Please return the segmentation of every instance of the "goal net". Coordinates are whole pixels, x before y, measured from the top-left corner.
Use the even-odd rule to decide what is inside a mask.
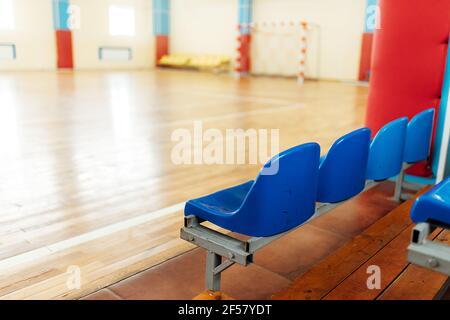
[[[315,79],[319,78],[319,58],[320,30],[318,26],[305,22],[300,22],[296,23],[274,22],[269,23],[263,22],[261,23],[253,23],[251,30],[252,37],[251,52],[251,74],[256,75],[282,76],[285,77],[298,77],[301,82],[304,78]]]

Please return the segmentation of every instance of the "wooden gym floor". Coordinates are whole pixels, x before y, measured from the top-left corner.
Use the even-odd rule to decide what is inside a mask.
[[[173,165],[170,158],[172,131],[179,128],[192,129],[194,120],[202,120],[204,128],[280,129],[280,148],[284,149],[308,141],[319,141],[324,152],[336,138],[363,125],[367,88],[339,82],[308,82],[300,88],[294,80],[267,78],[236,79],[229,76],[165,70],[133,72],[31,72],[1,73],[0,78],[0,202],[0,299],[50,299],[79,298],[178,255],[193,247],[178,238],[184,201],[253,178],[259,170],[260,165]],[[80,275],[81,288],[73,288],[73,275]]]
[[[375,299],[390,300],[413,300],[450,299],[450,290],[446,292],[450,283],[448,276],[407,263],[406,255],[414,224],[409,217],[414,198],[399,205],[392,197],[394,184],[390,182],[384,182],[379,185],[342,204],[328,213],[302,226],[260,250],[255,254],[254,263],[246,267],[234,265],[222,274],[222,292],[212,294],[204,290],[205,250],[198,248],[187,252],[90,295],[83,298],[88,300],[155,299],[190,299],[211,300],[220,298],[253,299],[316,300],[320,299],[369,300]],[[373,265],[380,267],[380,287],[371,289],[367,288],[368,267]],[[432,236],[435,240],[450,243],[449,232],[436,229]]]
[[[361,194],[326,214],[300,227],[260,250],[255,254],[254,263],[246,267],[234,265],[222,274],[222,289],[223,293],[235,299],[269,299],[272,295],[285,289],[327,257],[340,248],[351,243],[353,237],[360,235],[365,230],[387,215],[399,204],[392,200],[393,188],[393,182],[385,182]],[[192,299],[205,291],[205,250],[197,248],[110,286],[86,297],[90,300],[109,299]]]

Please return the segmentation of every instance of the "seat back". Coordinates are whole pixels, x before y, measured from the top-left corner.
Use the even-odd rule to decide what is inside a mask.
[[[350,133],[338,139],[332,146],[326,156],[322,158],[319,169],[319,180],[317,202],[334,203],[346,200],[354,196],[363,190],[365,186],[366,174],[371,132],[369,128],[361,128]]]
[[[238,213],[240,222],[251,229],[253,236],[269,236],[281,233],[296,227],[309,219],[315,213],[315,201],[317,189],[318,171],[320,152],[320,146],[316,143],[307,143],[287,150],[272,158],[263,168],[255,181]]]
[[[450,176],[416,199],[411,210],[411,218],[414,223],[427,222],[437,226],[450,227]]]
[[[399,174],[402,168],[404,156],[404,150],[408,120],[405,116],[386,124],[383,128],[382,127],[372,141],[370,146],[369,155],[366,178],[372,180],[384,180]]]
[[[428,109],[418,114],[412,118],[408,124],[407,130],[407,134],[405,146],[404,161],[408,163],[413,163],[425,160],[428,158],[430,149],[434,117],[434,109]]]

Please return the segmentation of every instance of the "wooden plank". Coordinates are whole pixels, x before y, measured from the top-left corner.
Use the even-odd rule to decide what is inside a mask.
[[[448,276],[416,265],[410,264],[405,270],[382,294],[379,298],[381,300],[429,300],[439,298],[442,293],[443,295],[448,287]],[[450,231],[446,230],[439,234],[435,241],[439,241],[445,243],[446,245],[450,245]]]
[[[218,292],[210,291],[209,290],[200,294],[193,298],[193,300],[235,300],[235,299],[222,292]]]
[[[407,260],[407,248],[410,243],[411,235],[414,224],[404,230],[394,239],[390,242],[382,249],[348,277],[323,298],[326,300],[372,300],[377,298],[404,270],[409,264]],[[380,268],[380,288],[369,289],[367,285],[367,280],[369,276],[367,271],[370,266],[376,266]],[[430,237],[434,239],[442,230],[437,228]]]
[[[361,234],[337,250],[332,254],[294,281],[291,286],[280,292],[273,295],[271,299],[277,299],[288,300],[292,299],[307,300],[318,300],[325,296],[393,239],[396,237],[412,224],[409,215],[410,210],[415,198],[430,188],[428,187],[422,190],[412,199],[404,203],[395,209],[368,228]]]

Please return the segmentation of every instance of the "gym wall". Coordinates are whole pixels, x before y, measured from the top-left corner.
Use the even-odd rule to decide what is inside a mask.
[[[320,55],[320,78],[325,79],[356,80],[358,75],[360,57],[361,37],[364,27],[365,1],[361,0],[323,0],[319,1],[311,0],[254,0],[254,21],[293,21],[304,20],[320,25],[321,32]]]
[[[81,17],[80,29],[73,29],[73,53],[75,69],[137,69],[154,67],[154,38],[152,28],[152,0],[70,0],[71,4],[79,6]],[[11,31],[0,31],[0,43],[15,44],[17,56],[15,60],[0,60],[0,70],[56,70],[56,57],[55,32],[53,24],[52,0],[14,0],[15,29]],[[133,6],[135,10],[135,18],[136,24],[134,37],[120,36],[110,36],[109,31],[109,8],[111,4]],[[132,52],[132,59],[128,61],[105,61],[99,60],[99,47],[111,47],[130,48]]]
[[[11,31],[6,31],[0,30],[0,43],[14,44],[16,47],[16,60],[0,60],[0,70],[31,70],[29,69],[39,70],[54,69],[56,66],[56,59],[55,36],[53,28],[52,7],[52,2],[46,0],[14,0],[15,24],[15,29]],[[30,3],[33,1],[33,9],[30,11]]]
[[[146,0],[71,0],[71,3],[80,7],[81,11],[81,28],[73,30],[73,40],[74,60],[75,68],[80,69],[118,69],[128,68],[136,69],[154,67],[154,38],[152,32],[152,1]],[[134,37],[122,36],[111,36],[109,33],[109,5],[127,5],[135,7],[135,18],[136,24]],[[130,48],[132,51],[132,60],[128,61],[105,61],[99,60],[99,47],[111,47]]]
[[[282,22],[306,20],[320,25],[321,31],[320,56],[320,79],[354,80],[358,78],[361,44],[361,35],[364,30],[364,20],[366,3],[362,0],[323,0],[319,1],[309,0],[254,0],[254,22]],[[217,0],[213,1],[203,0],[171,0],[171,36],[170,40],[171,52],[177,52],[225,54],[235,58],[237,45],[237,0]]]
[[[74,65],[76,69],[137,69],[154,67],[155,57],[155,43],[152,31],[152,0],[71,0],[70,3],[79,7],[81,11],[81,27],[72,31]],[[254,21],[295,21],[306,20],[318,24],[321,28],[319,76],[323,79],[357,80],[360,57],[361,37],[364,28],[365,0],[359,0],[280,0],[254,0]],[[236,58],[238,0],[171,0],[170,35],[170,52],[181,52],[223,54]],[[13,0],[17,26],[14,31],[0,31],[0,43],[15,43],[17,51],[17,59],[12,61],[0,61],[0,70],[17,69],[39,70],[45,69],[54,70],[56,66],[56,53],[51,0]],[[135,37],[117,36],[110,36],[108,28],[108,9],[111,4],[130,5],[135,8],[136,32]],[[132,49],[133,58],[129,61],[99,61],[99,47],[119,47]]]
[[[171,52],[180,53],[215,54],[223,54],[232,57],[236,56],[237,40],[238,33],[237,26],[237,0],[171,0],[170,45]]]

